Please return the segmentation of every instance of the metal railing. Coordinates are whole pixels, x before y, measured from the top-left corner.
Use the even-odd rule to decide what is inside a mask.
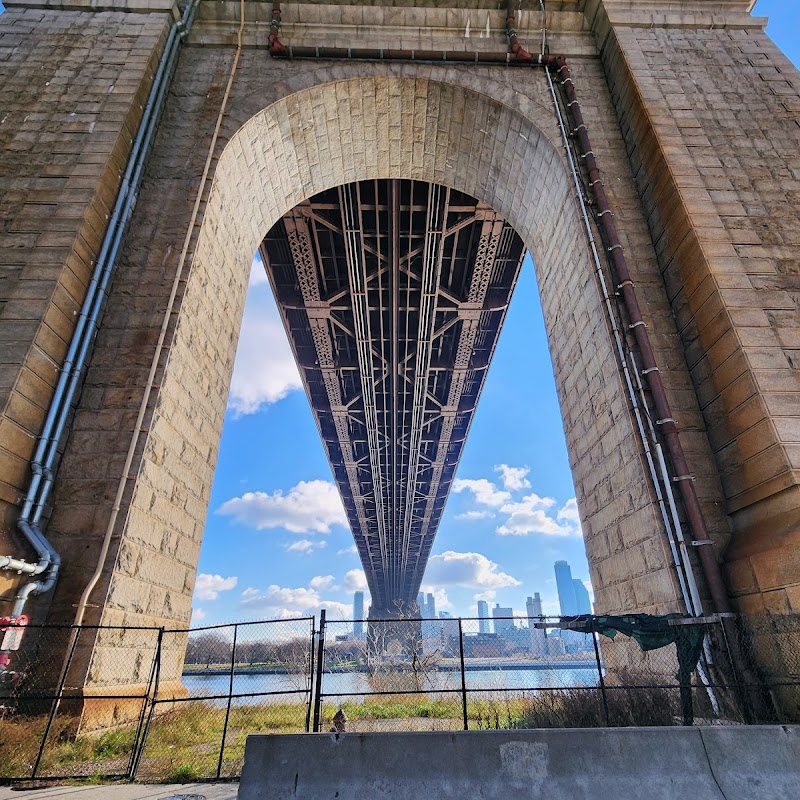
[[[796,618],[738,621],[741,651],[758,650],[760,662],[744,669],[733,662],[720,618],[649,618],[642,623],[633,617],[329,620],[323,611],[318,622],[313,618],[244,623],[183,630],[153,628],[29,626],[23,637],[9,625],[0,634],[15,637],[14,670],[0,671],[0,780],[61,780],[67,778],[118,778],[151,782],[237,778],[240,772],[248,734],[317,731],[404,731],[512,728],[796,722],[800,714],[800,625]],[[776,653],[767,664],[763,653]]]
[[[253,732],[306,732],[310,725],[314,618],[231,624],[187,630],[143,628],[28,626],[22,648],[15,653],[15,669],[0,686],[0,780],[59,780],[67,778],[123,778],[150,781],[183,781],[237,777],[241,770],[246,735]]]
[[[504,728],[717,724],[789,721],[800,697],[800,675],[743,677],[733,662],[723,623],[718,616],[699,618],[612,618],[589,615],[577,618],[539,617],[466,618],[411,620],[320,621],[313,731],[427,730]],[[776,690],[792,696],[792,702],[777,702]],[[614,631],[614,620],[629,620]],[[356,623],[362,633],[354,635]]]

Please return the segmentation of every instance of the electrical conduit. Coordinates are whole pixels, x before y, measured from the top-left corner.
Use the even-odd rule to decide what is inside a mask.
[[[69,414],[81,384],[82,375],[98,328],[121,240],[137,197],[142,173],[179,52],[180,43],[188,34],[196,13],[198,0],[192,0],[185,8],[182,17],[171,26],[156,71],[109,222],[87,290],[70,344],[31,463],[32,476],[17,525],[40,559],[35,564],[7,556],[0,557],[0,569],[36,576],[46,572],[43,580],[32,581],[22,585],[17,593],[11,616],[15,620],[21,616],[29,596],[47,593],[55,586],[61,563],[60,557],[41,531],[41,519],[55,479],[54,466]],[[8,664],[8,653],[0,650],[0,669]]]

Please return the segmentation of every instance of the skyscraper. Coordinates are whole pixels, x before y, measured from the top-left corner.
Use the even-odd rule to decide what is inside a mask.
[[[514,627],[514,622],[511,618],[513,615],[513,608],[501,608],[497,603],[493,610],[494,626],[494,633],[501,636],[513,631]]]
[[[577,611],[578,614],[592,614],[592,608],[589,593],[583,582],[577,579],[573,579],[574,592],[576,597]]]
[[[574,582],[569,564],[563,560],[555,561],[554,567],[559,601],[560,613],[563,616],[572,616],[578,614],[578,601],[576,595]]]
[[[546,642],[546,633],[544,629],[535,627],[535,623],[539,620],[533,619],[542,617],[542,605],[540,595],[537,591],[533,597],[528,597],[526,605],[530,635],[530,646],[531,654],[536,657],[543,657],[547,655]]]
[[[437,618],[436,617],[435,599],[432,593],[427,593],[426,612],[426,616],[431,619]]]
[[[364,639],[364,624],[362,620],[364,619],[364,591],[357,591],[354,593],[353,612],[354,623],[353,634],[355,639]]]
[[[489,633],[490,631],[489,613],[488,602],[481,600],[477,601],[477,606],[479,621],[479,633]]]

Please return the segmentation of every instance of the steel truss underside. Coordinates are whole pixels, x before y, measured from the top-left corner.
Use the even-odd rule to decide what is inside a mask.
[[[431,548],[524,254],[524,243],[505,220],[483,203],[445,186],[405,180],[379,180],[346,185],[321,193],[297,206],[271,229],[260,249],[343,501],[368,581],[374,615],[413,610]]]

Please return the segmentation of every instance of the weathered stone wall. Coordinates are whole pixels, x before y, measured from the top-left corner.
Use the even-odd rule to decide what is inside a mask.
[[[213,190],[205,196],[180,289],[168,355],[157,379],[151,419],[137,451],[141,454],[104,577],[93,601],[92,618],[110,624],[186,624],[249,267],[255,249],[273,222],[307,196],[340,183],[376,177],[411,177],[443,183],[478,196],[502,212],[528,242],[536,262],[594,578],[601,609],[671,611],[679,607],[668,552],[650,495],[575,204],[543,72],[535,70],[388,64],[275,62],[258,49],[242,52],[218,146]],[[73,498],[107,474],[105,494],[112,497],[116,484],[110,465],[122,460],[185,235],[234,50],[205,46],[185,50],[130,232],[74,428],[84,444],[91,442],[98,474],[69,468],[79,451],[69,444],[50,531],[55,544],[68,549],[80,541],[80,513]],[[583,82],[587,115],[596,133],[598,153],[609,165],[608,183],[629,245],[647,261],[648,238],[599,62],[587,58],[575,64],[575,75]],[[99,415],[110,390],[120,401],[113,424],[106,427]],[[579,51],[592,46],[589,32],[564,34]],[[65,580],[57,591],[57,608],[66,608],[73,589]],[[108,508],[94,515],[95,530],[101,532]],[[662,349],[677,343],[666,333]],[[680,359],[673,355],[680,387]],[[193,36],[205,37],[202,22]]]
[[[266,4],[248,4],[243,49],[194,225],[192,212],[235,51],[238,3],[202,3],[199,18],[181,59],[135,211],[62,465],[48,534],[64,557],[65,573],[56,590],[50,620],[67,623],[95,565],[176,272],[183,265],[154,388],[102,579],[92,599],[86,621],[125,625],[186,626],[252,254],[271,225],[297,202],[336,184],[378,177],[410,177],[450,185],[488,202],[514,225],[534,256],[599,611],[672,611],[680,607],[671,561],[615,360],[543,72],[536,69],[415,64],[271,61],[263,48],[268,30]],[[683,18],[664,19],[658,31],[610,22],[605,3],[562,3],[548,14],[551,51],[568,55],[590,133],[712,536],[722,551],[730,539],[731,519],[744,530],[743,513],[764,500],[748,494],[750,506],[725,507],[720,472],[730,500],[739,453],[726,462],[720,426],[731,407],[712,404],[724,387],[706,381],[715,340],[686,333],[712,327],[714,314],[697,327],[710,286],[694,266],[694,239],[703,239],[703,263],[720,256],[714,275],[726,274],[751,241],[728,241],[733,253],[717,252],[721,233],[739,238],[742,223],[708,223],[707,199],[738,211],[718,184],[697,195],[693,182],[707,165],[676,147],[705,147],[698,139],[676,145],[672,128],[691,138],[706,128],[711,150],[729,146],[715,112],[686,123],[696,106],[675,105],[674,113],[658,114],[658,91],[666,92],[665,109],[693,93],[676,79],[682,49],[759,34],[746,15],[736,16],[724,3],[704,3],[723,10],[688,33]],[[326,31],[325,43],[505,50],[503,11],[487,10],[320,5],[288,7],[283,39],[311,45]],[[85,657],[94,684],[125,679],[103,674],[104,649],[126,647],[111,638]],[[766,329],[791,336],[784,305],[768,308]],[[530,11],[519,28],[535,50],[541,18]],[[757,106],[760,95],[755,71],[736,91],[751,92],[741,102]],[[748,307],[745,295],[716,293],[732,307]],[[738,30],[710,31],[733,13]],[[182,656],[176,647],[167,676],[177,677]],[[774,342],[752,347],[774,360]],[[180,254],[188,230],[191,236],[185,263]],[[789,194],[781,221],[791,218]],[[38,12],[60,20],[63,12]]]
[[[0,204],[2,211],[0,226],[0,552],[31,558],[32,554],[14,531],[20,502],[30,479],[29,464],[103,236],[164,39],[168,17],[164,14],[95,13],[90,11],[45,11],[37,8],[9,7],[0,18]],[[0,572],[0,594],[11,597],[16,578]]]
[[[685,3],[680,26],[663,27],[663,17],[648,15],[655,25],[644,29],[641,14],[610,1],[595,23],[603,43],[603,59],[639,190],[724,493],[724,507],[733,528],[730,542],[719,550],[737,606],[749,615],[800,613],[800,333],[800,313],[800,74],[754,22],[741,12],[726,28],[713,27],[701,3]],[[800,636],[787,619],[772,629],[773,637],[764,650],[796,649]],[[756,624],[760,635],[766,635],[770,626],[763,621]]]

